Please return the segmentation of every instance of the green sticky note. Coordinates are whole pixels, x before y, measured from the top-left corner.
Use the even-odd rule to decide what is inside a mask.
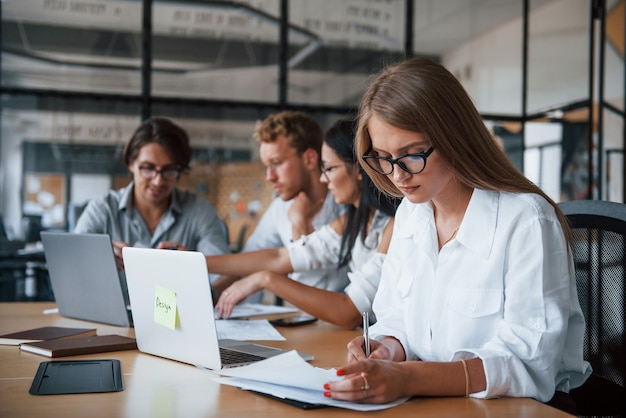
[[[176,294],[175,292],[157,285],[155,289],[154,312],[154,318],[155,322],[168,328],[174,330],[179,326]]]

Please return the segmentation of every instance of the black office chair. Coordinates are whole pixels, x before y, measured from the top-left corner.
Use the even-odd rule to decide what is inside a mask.
[[[584,342],[584,357],[593,366],[593,374],[585,384],[579,388],[572,390],[571,395],[577,406],[577,411],[580,416],[603,416],[626,417],[626,288],[626,205],[612,202],[592,200],[562,202],[558,204],[567,217],[572,231],[572,249],[575,265],[575,273],[579,300],[586,322]]]

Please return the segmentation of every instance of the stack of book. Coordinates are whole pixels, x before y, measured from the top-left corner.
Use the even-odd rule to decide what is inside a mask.
[[[52,358],[106,352],[137,349],[136,339],[118,335],[96,335],[97,329],[56,327],[42,327],[3,335],[0,335],[0,345],[19,345],[21,350]]]

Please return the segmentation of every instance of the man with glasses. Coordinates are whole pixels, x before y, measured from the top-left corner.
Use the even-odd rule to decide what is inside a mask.
[[[260,144],[259,152],[261,161],[266,169],[266,180],[272,183],[277,196],[264,213],[254,231],[241,250],[245,252],[268,248],[279,248],[328,224],[340,215],[343,209],[335,201],[329,192],[326,184],[320,181],[321,171],[321,149],[323,141],[323,131],[319,124],[309,116],[301,112],[285,111],[270,115],[256,126],[254,136]],[[333,265],[325,268],[289,275],[292,279],[317,288],[342,292],[348,284],[346,268],[338,269]],[[222,276],[213,286],[215,299],[237,278],[231,276]],[[259,302],[262,298],[263,294],[259,292],[246,299],[247,302]]]
[[[180,174],[188,169],[192,153],[187,133],[167,118],[154,117],[144,122],[135,132],[123,150],[123,159],[132,177],[132,181],[127,187],[113,191],[102,197],[90,201],[78,221],[74,233],[102,233],[111,235],[118,270],[123,271],[122,247],[135,246],[199,251],[207,255],[225,254],[229,252],[226,226],[208,201],[192,193],[176,188]]]

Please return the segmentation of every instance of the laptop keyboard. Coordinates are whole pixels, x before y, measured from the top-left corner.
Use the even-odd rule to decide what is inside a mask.
[[[220,347],[220,354],[223,365],[229,365],[243,363],[250,363],[266,359],[260,356],[249,353],[240,352]]]

